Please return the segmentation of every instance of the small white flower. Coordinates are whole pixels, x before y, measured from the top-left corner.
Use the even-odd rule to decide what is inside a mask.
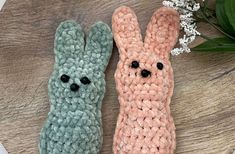
[[[200,8],[200,4],[195,2],[194,0],[164,0],[162,5],[173,8],[179,12],[180,16],[180,27],[185,33],[183,37],[179,39],[180,48],[176,48],[171,51],[172,55],[178,55],[184,52],[188,52],[187,53],[191,51],[189,47],[187,46],[195,40],[196,36],[200,35],[200,33],[196,30],[197,28],[195,21],[195,20],[193,17],[193,12],[195,12],[199,10]]]
[[[174,5],[174,3],[169,1],[163,1],[163,5],[166,6],[173,7]]]

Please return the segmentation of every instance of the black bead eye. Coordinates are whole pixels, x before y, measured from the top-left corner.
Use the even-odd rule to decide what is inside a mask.
[[[161,62],[158,62],[157,64],[157,68],[160,70],[162,70],[164,66]]]
[[[86,84],[90,84],[91,82],[87,77],[83,77],[80,79],[81,83]]]
[[[69,81],[70,77],[67,75],[63,74],[60,78],[62,82],[67,83]]]
[[[137,61],[132,61],[131,66],[131,67],[136,69],[137,68],[139,67],[139,62]]]

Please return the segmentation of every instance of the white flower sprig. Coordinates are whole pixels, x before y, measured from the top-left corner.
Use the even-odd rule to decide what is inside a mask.
[[[184,52],[184,51],[188,53],[189,52],[191,51],[189,47],[187,46],[195,40],[196,36],[200,35],[200,34],[197,30],[196,31],[197,27],[194,17],[193,19],[193,12],[195,12],[199,10],[200,8],[200,4],[195,2],[194,0],[164,0],[162,5],[173,8],[179,12],[180,16],[180,27],[184,32],[185,33],[183,37],[181,38],[179,38],[179,42],[180,46],[179,48],[174,48],[171,52],[172,55],[178,55]]]

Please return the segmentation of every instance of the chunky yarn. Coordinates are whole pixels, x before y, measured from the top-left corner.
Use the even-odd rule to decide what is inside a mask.
[[[120,111],[117,123],[114,137],[113,148],[114,154],[173,154],[175,147],[175,128],[171,114],[169,105],[173,91],[173,73],[169,58],[170,51],[174,46],[176,44],[179,32],[179,14],[174,10],[169,8],[163,7],[157,10],[153,15],[147,27],[146,34],[144,42],[143,43],[141,33],[135,13],[128,7],[123,6],[115,10],[112,19],[112,26],[114,38],[120,54],[120,59],[115,74],[115,78],[120,106]]]
[[[108,63],[112,50],[113,44],[112,33],[109,27],[105,24],[101,22],[98,22],[91,27],[89,34],[86,40],[86,46],[84,39],[84,34],[80,26],[76,23],[72,21],[65,21],[58,26],[55,36],[55,45],[54,49],[55,55],[55,60],[54,71],[49,81],[49,96],[51,104],[50,111],[44,126],[41,131],[40,136],[39,150],[41,154],[98,154],[102,145],[102,131],[101,108],[105,90],[105,77],[104,72]]]

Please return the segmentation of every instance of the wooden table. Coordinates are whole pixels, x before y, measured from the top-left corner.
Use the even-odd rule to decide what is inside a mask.
[[[33,154],[38,153],[38,140],[40,130],[47,116],[49,109],[49,104],[47,92],[47,83],[53,67],[54,59],[53,49],[54,33],[59,23],[67,19],[73,19],[80,23],[86,32],[95,21],[101,20],[111,24],[111,17],[114,9],[121,5],[131,6],[135,11],[138,16],[143,35],[150,18],[155,9],[161,7],[161,0],[111,0],[95,1],[91,0],[23,0],[8,0],[0,14],[0,142],[2,142],[10,154]],[[183,54],[179,56],[171,57],[173,67],[175,75],[175,86],[174,93],[171,104],[171,108],[177,130],[177,154],[231,154],[235,147],[235,53],[192,53],[188,54]],[[107,90],[102,108],[103,114],[104,140],[102,154],[110,154],[112,150],[112,140],[115,128],[119,108],[113,75],[118,61],[118,50],[114,48],[110,63],[106,72]],[[216,36],[217,34],[209,25],[203,24],[199,24],[200,31],[207,35]],[[196,44],[203,41],[199,39],[194,43]]]

